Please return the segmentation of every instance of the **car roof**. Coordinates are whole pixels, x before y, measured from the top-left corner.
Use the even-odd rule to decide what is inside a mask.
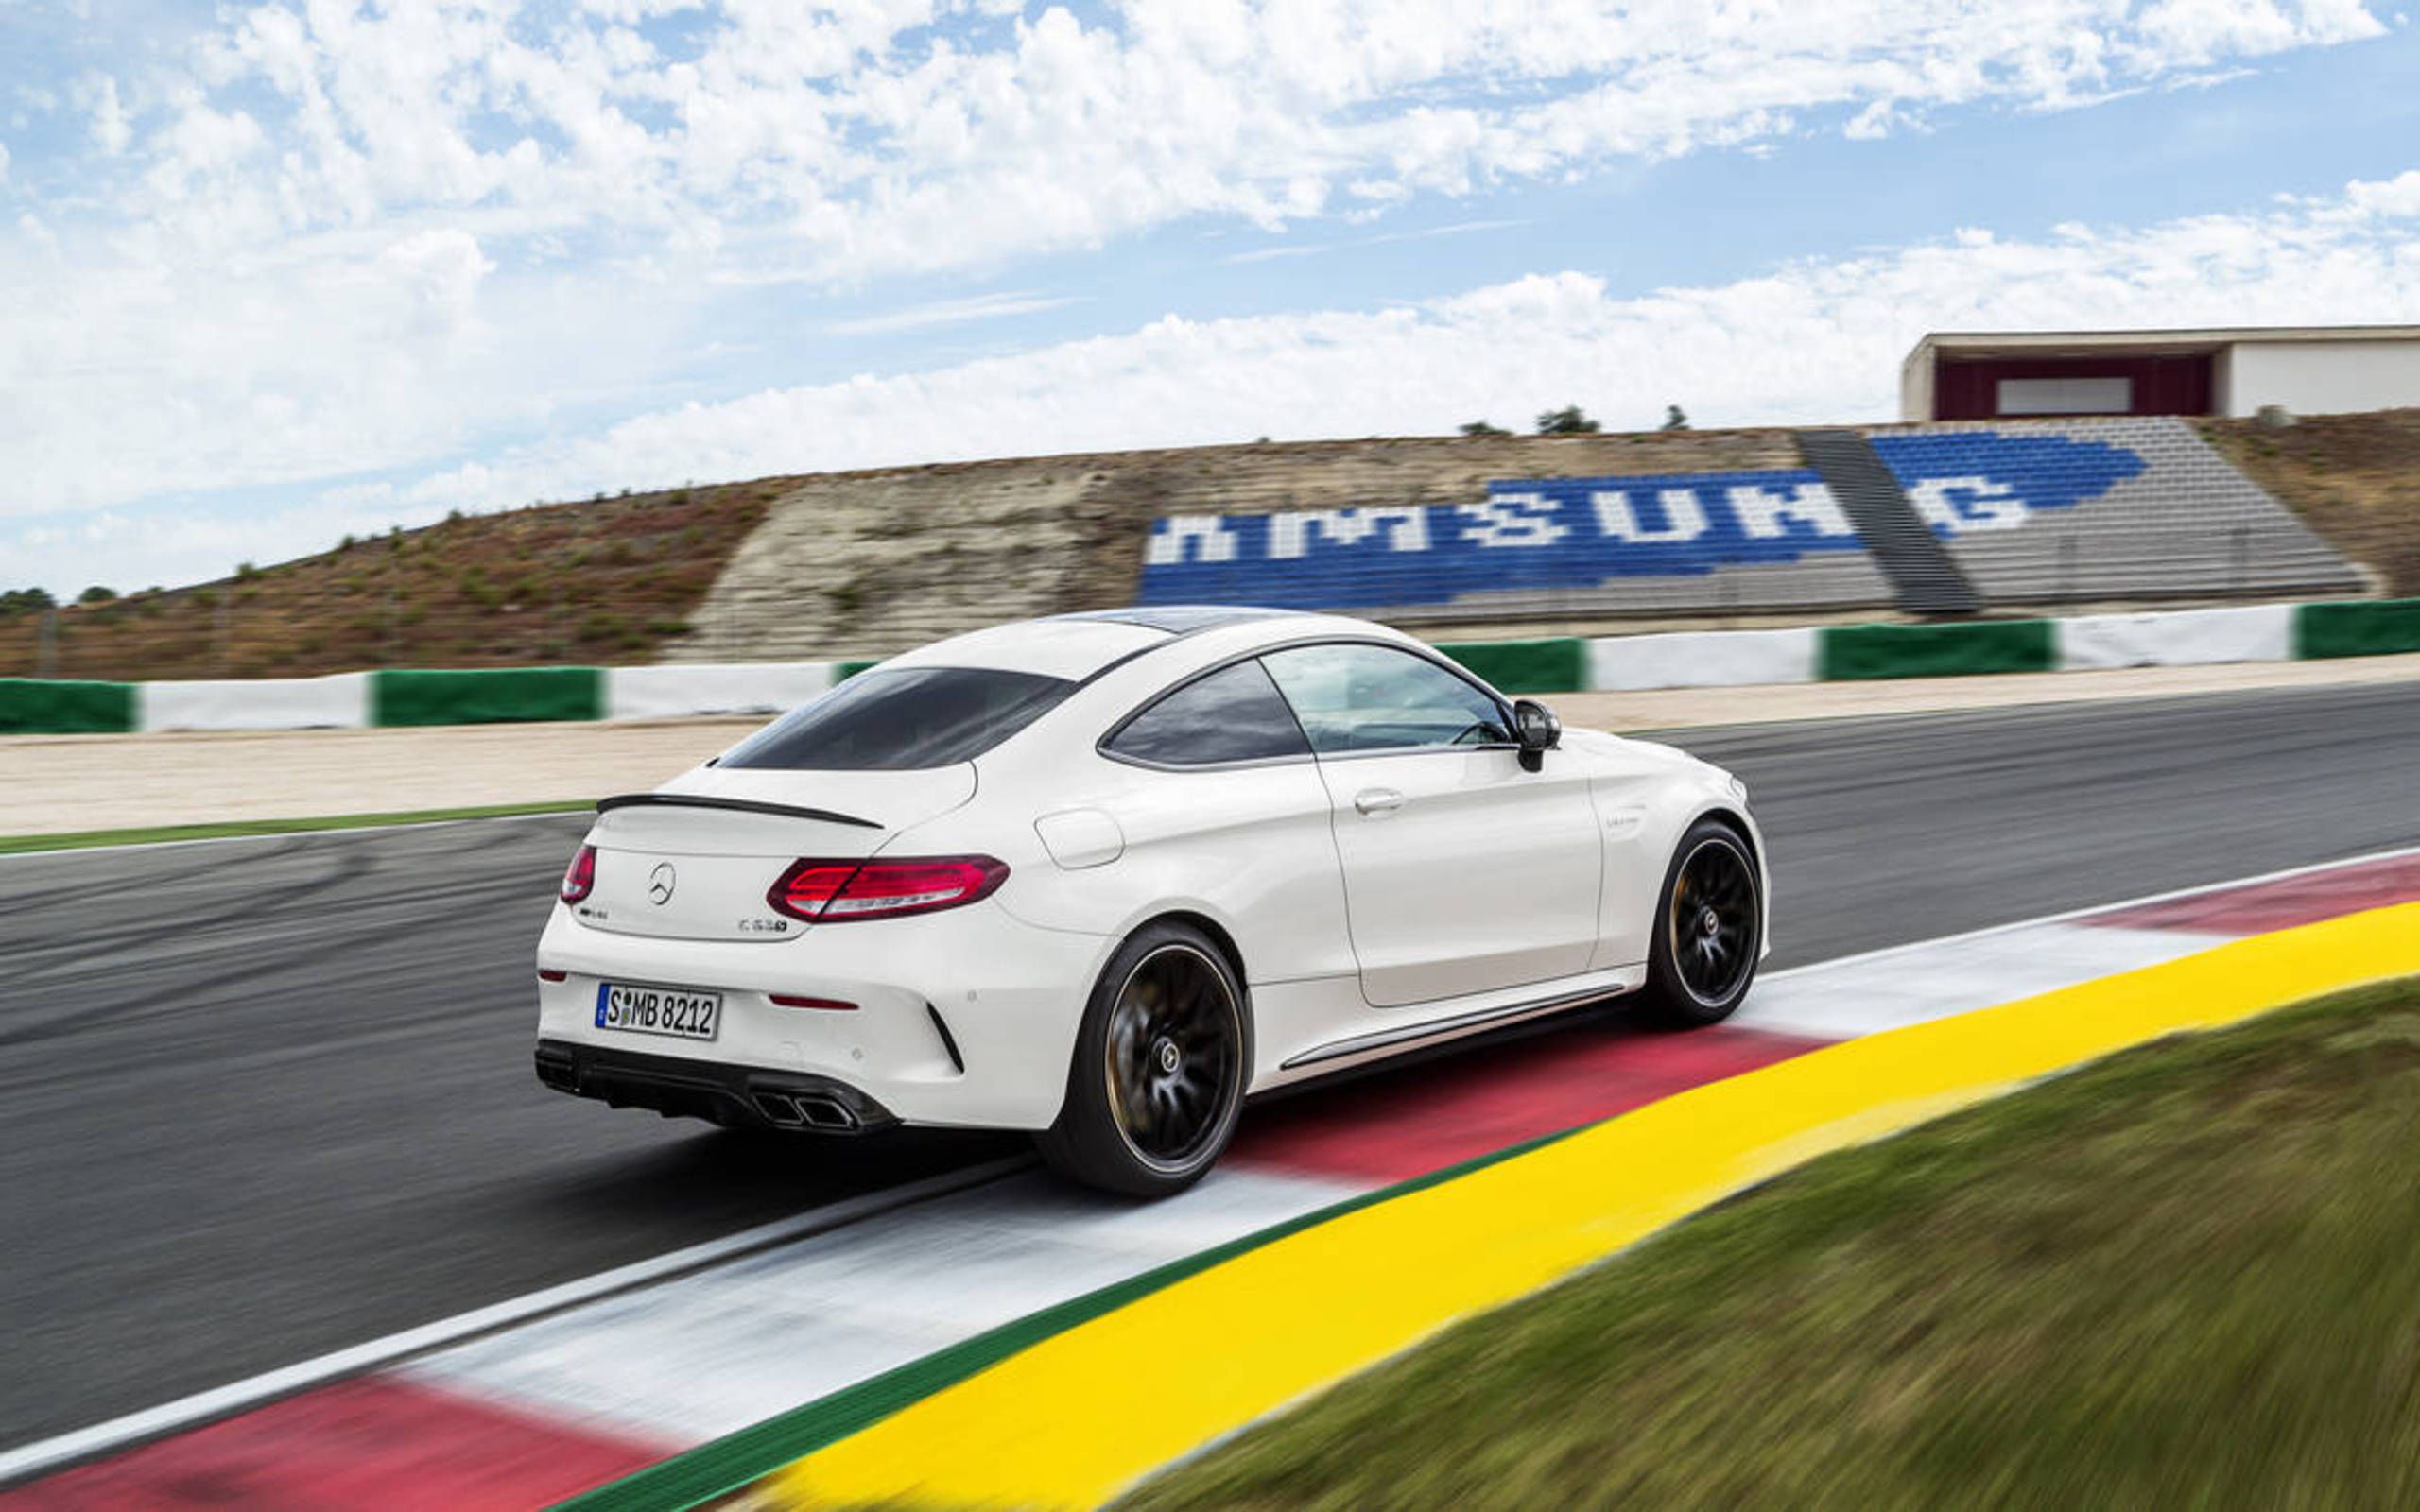
[[[1179,605],[1089,611],[1007,624],[945,639],[886,661],[885,667],[965,667],[1025,672],[1077,680],[1088,679],[1127,659],[1196,633],[1260,622],[1324,620],[1294,611],[1240,607]]]
[[[1058,621],[1094,621],[1135,625],[1178,635],[1258,620],[1293,617],[1293,611],[1252,607],[1214,605],[1165,605],[1093,610],[1053,616]]]

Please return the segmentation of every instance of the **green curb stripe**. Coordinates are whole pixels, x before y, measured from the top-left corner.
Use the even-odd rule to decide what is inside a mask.
[[[2293,655],[2298,659],[2325,659],[2420,651],[2420,599],[2307,603],[2296,606]]]
[[[1500,691],[1512,694],[1576,692],[1587,688],[1587,643],[1575,637],[1548,639],[1440,644],[1435,648],[1459,662]]]
[[[1249,1251],[1360,1210],[1450,1180],[1566,1138],[1577,1128],[1547,1134],[1331,1205],[1161,1266],[1008,1323],[559,1503],[580,1512],[647,1512],[692,1508],[736,1491],[809,1453],[838,1441],[1032,1347]]]
[[[1872,624],[1823,627],[1816,631],[1818,680],[1871,679],[2058,670],[2060,619],[2032,619],[1937,624]],[[370,722],[374,726],[437,726],[525,721],[596,721],[608,716],[604,668],[562,666],[470,670],[384,669],[370,674]],[[126,733],[140,728],[138,684],[0,677],[0,734]],[[2298,661],[2420,652],[2420,598],[2294,604],[2291,655]],[[1439,644],[1435,648],[1509,695],[1587,692],[1592,686],[1588,640],[1558,638]],[[850,659],[830,664],[830,685],[838,685],[880,662]]]
[[[604,717],[602,670],[591,667],[537,667],[481,670],[386,669],[372,674],[371,723],[380,727],[456,725],[519,721],[594,721]]]
[[[135,685],[131,683],[0,677],[0,734],[124,733],[136,729]]]
[[[2055,621],[2036,619],[1934,625],[1864,625],[1824,627],[1819,632],[1818,676],[1821,680],[1858,679],[2049,671],[2057,666]]]

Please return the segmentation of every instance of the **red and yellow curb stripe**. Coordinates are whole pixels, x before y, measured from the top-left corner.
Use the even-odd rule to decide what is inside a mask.
[[[1823,1153],[1888,1135],[2048,1074],[2169,1034],[2221,1026],[2308,997],[2420,971],[2420,903],[2404,903],[2238,941],[2194,955],[2010,1004],[1840,1043],[1668,1098],[1535,1150],[1280,1238],[1053,1336],[790,1465],[759,1486],[774,1505],[1095,1506],[1162,1465],[1409,1346],[1458,1318],[1546,1286],[1719,1199]]]

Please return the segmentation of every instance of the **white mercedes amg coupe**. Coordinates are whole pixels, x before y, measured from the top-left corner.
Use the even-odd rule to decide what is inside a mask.
[[[1746,994],[1765,945],[1767,870],[1740,782],[1669,747],[1561,728],[1542,704],[1507,698],[1418,640],[1352,618],[1224,608],[1113,610],[1014,624],[949,639],[869,669],[653,792],[604,799],[539,945],[539,1077],[562,1091],[727,1125],[847,1133],[907,1125],[1034,1130],[1046,1160],[1073,1179],[1130,1194],[1167,1194],[1200,1177],[1228,1143],[1246,1095],[1539,1015],[1634,992],[1656,1016],[1685,1026],[1724,1019]]]

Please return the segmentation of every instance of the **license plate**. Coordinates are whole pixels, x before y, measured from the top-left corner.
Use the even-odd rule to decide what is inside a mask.
[[[707,1040],[717,1038],[722,1003],[720,993],[672,988],[601,983],[597,992],[595,1020],[596,1028]]]

